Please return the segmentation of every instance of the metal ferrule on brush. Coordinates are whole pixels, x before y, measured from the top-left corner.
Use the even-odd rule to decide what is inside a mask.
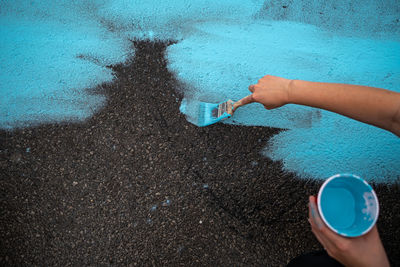
[[[234,102],[231,100],[227,100],[229,101],[219,104],[218,109],[218,117],[222,116],[225,112],[231,115],[233,114],[233,106]]]

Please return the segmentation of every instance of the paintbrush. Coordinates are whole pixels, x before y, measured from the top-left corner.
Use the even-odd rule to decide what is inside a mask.
[[[200,102],[198,108],[198,114],[197,121],[196,125],[201,127],[210,125],[226,119],[231,117],[233,114],[233,106],[234,102],[231,100],[229,100],[224,102],[218,103],[212,103]]]

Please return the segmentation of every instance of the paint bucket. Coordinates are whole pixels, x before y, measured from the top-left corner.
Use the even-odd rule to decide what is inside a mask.
[[[377,220],[379,212],[379,205],[377,196],[371,186],[364,180],[356,175],[348,174],[338,174],[329,178],[324,182],[319,191],[317,200],[318,208],[321,218],[327,226],[337,234],[348,237],[355,237],[360,236],[368,232],[375,224]]]

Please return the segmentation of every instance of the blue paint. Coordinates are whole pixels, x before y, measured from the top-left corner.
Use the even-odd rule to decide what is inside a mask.
[[[115,26],[118,31],[122,31],[124,36],[131,38],[162,40],[181,40],[195,33],[193,28],[199,21],[230,21],[245,20],[249,18],[259,11],[265,0],[249,0],[245,1],[237,0],[222,0],[218,1],[206,0],[130,0],[104,0],[95,2],[102,3],[98,11],[98,15],[106,21]]]
[[[351,36],[366,36],[375,37],[387,34],[393,34],[392,38],[399,39],[400,35],[399,19],[400,9],[400,4],[398,0],[387,0],[383,1],[373,0],[363,0],[362,3],[355,1],[342,0],[330,1],[300,0],[302,1],[268,0],[264,4],[263,8],[258,14],[260,18],[282,21],[295,21],[315,25],[326,29],[332,32],[337,32],[344,35]],[[281,8],[284,4],[287,8]]]
[[[266,74],[310,80],[364,84],[400,91],[400,3],[396,0],[366,0],[361,4],[355,1],[292,1],[288,4],[281,1],[200,0],[196,1],[182,0],[140,0],[54,1],[2,0],[0,13],[0,128],[10,129],[48,122],[70,120],[84,120],[101,108],[107,102],[104,96],[91,94],[89,89],[113,80],[113,76],[107,65],[122,62],[132,55],[129,39],[178,40],[167,52],[170,69],[185,86],[185,101],[202,101],[216,103],[232,98],[236,100],[248,94],[247,87]],[[359,173],[368,180],[387,181],[400,176],[400,141],[395,137],[382,131],[327,112],[320,112],[314,109],[291,105],[272,111],[265,111],[261,105],[253,104],[238,110],[228,123],[277,127],[289,129],[273,138],[264,154],[275,160],[282,160],[286,170],[296,173],[301,177],[323,178],[340,171],[349,171]]]
[[[315,177],[319,179],[323,179],[336,172],[351,172],[356,173],[368,180],[372,180],[378,182],[386,182],[393,181],[400,175],[400,139],[392,134],[381,129],[359,123],[346,118],[334,115],[328,112],[323,112],[321,122],[315,125],[310,129],[296,129],[281,133],[273,137],[269,142],[269,146],[264,150],[264,154],[276,160],[282,160],[284,164],[284,168],[288,171],[294,172],[301,177]]]
[[[107,69],[106,65],[122,61],[126,58],[129,43],[104,30],[98,22],[83,15],[90,11],[91,7],[77,6],[66,1],[8,1],[2,1],[0,21],[0,69],[0,127],[8,129],[46,122],[65,120],[84,120],[99,109],[105,102],[104,96],[91,94],[88,88],[92,88],[101,83],[112,80],[111,70]]]
[[[337,229],[338,231],[351,227],[355,220],[356,213],[355,206],[355,201],[353,195],[347,190],[343,188],[326,188],[323,196],[321,201],[322,209],[324,213],[326,220],[330,222],[333,228]]]
[[[142,39],[179,40],[192,33],[191,26],[201,20],[227,20],[250,16],[260,8],[264,1],[256,0],[247,2],[227,0],[215,2],[210,0],[189,1],[185,0],[162,1],[136,0],[131,1],[119,0],[74,1],[62,0],[58,1],[2,0],[0,12],[0,128],[9,129],[56,121],[75,120],[83,120],[89,117],[105,104],[105,96],[91,94],[89,89],[113,79],[112,72],[105,66],[122,62],[132,55],[130,39],[137,38]]]
[[[266,74],[277,75],[292,78],[332,82],[359,83],[383,87],[394,90],[399,90],[396,85],[400,82],[400,52],[400,42],[381,40],[376,40],[338,36],[314,26],[290,22],[278,22],[255,21],[247,23],[216,23],[207,22],[197,24],[197,30],[201,33],[191,36],[167,49],[171,69],[183,83],[193,85],[189,89],[188,98],[211,102],[219,102],[229,98],[237,100],[249,94],[247,87]],[[262,125],[289,129],[298,128],[309,128],[321,119],[320,113],[313,109],[301,106],[289,105],[276,110],[268,111],[258,104],[254,104],[239,109],[235,114],[234,123],[249,125]]]
[[[219,116],[215,114],[215,111],[218,115],[218,109],[219,105],[226,102],[226,101],[219,103],[211,103],[203,102],[193,99],[183,99],[183,100],[180,106],[180,111],[185,114],[187,120],[197,126],[201,127],[208,126],[226,119],[230,118],[231,114],[224,112]]]
[[[397,2],[389,1],[384,4],[377,1],[370,1],[367,9],[381,12],[384,18],[377,17],[371,21],[366,21],[370,17],[362,18],[363,13],[356,11],[350,15],[345,7],[349,5],[344,3],[343,8],[333,14],[332,23],[326,22],[320,27],[295,21],[305,21],[297,18],[292,21],[278,20],[250,19],[246,21],[211,21],[199,22],[194,28],[199,32],[168,48],[169,67],[184,84],[191,84],[187,87],[186,98],[211,102],[218,102],[228,98],[237,100],[249,94],[247,87],[266,74],[270,74],[295,79],[370,85],[400,92],[400,39],[399,28],[394,19],[393,10],[398,10]],[[252,104],[237,110],[235,114],[227,123],[246,125],[258,125],[289,129],[275,136],[264,151],[264,155],[283,162],[285,170],[296,174],[300,177],[323,179],[333,173],[342,172],[360,173],[365,179],[380,182],[394,181],[400,174],[400,139],[384,131],[332,113],[302,106],[290,105],[270,111],[266,110],[259,104]],[[363,27],[360,32],[356,26],[365,22],[366,26],[374,23],[375,27]],[[334,22],[342,20],[343,27],[335,28]],[[386,26],[383,21],[394,20]],[[327,9],[324,17],[331,15]]]
[[[336,175],[328,179],[322,186],[318,195],[318,204],[321,217],[326,224],[334,231],[345,236],[359,236],[369,231],[376,222],[379,211],[378,201],[372,187],[359,177],[348,174],[341,175]]]

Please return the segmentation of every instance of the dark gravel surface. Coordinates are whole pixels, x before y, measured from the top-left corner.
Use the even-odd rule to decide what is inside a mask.
[[[179,112],[180,85],[167,70],[164,54],[167,43],[135,42],[136,56],[134,61],[112,67],[117,78],[114,83],[101,85],[100,91],[108,96],[107,106],[85,123],[51,124],[8,132],[0,131],[1,248],[0,265],[80,266],[87,265],[97,266],[154,265],[282,266],[299,254],[321,248],[311,232],[307,220],[307,207],[308,195],[317,193],[320,182],[302,180],[282,171],[281,164],[262,157],[259,152],[279,130],[265,127],[245,127],[219,124],[204,128],[199,128],[189,124]],[[394,265],[400,266],[400,185],[374,185],[380,199],[381,213],[378,224],[384,244]]]

